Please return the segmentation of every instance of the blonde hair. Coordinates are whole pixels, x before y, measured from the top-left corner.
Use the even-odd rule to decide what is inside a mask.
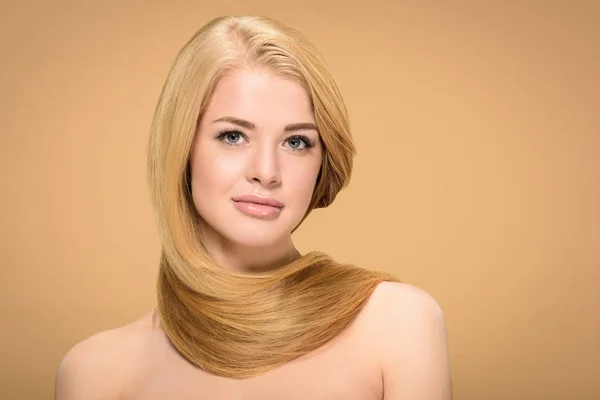
[[[399,281],[391,275],[335,262],[325,253],[313,251],[269,273],[247,275],[231,272],[217,265],[202,242],[198,229],[202,221],[192,201],[188,162],[196,128],[209,103],[219,79],[237,68],[252,66],[266,67],[283,76],[293,79],[305,88],[312,102],[316,122],[324,147],[322,164],[311,202],[300,224],[314,208],[328,207],[350,179],[355,148],[351,137],[347,113],[341,94],[321,55],[299,31],[272,19],[260,16],[228,16],[214,19],[197,31],[178,54],[161,92],[152,123],[148,151],[148,179],[162,247],[157,287],[158,303],[157,309],[163,329],[174,347],[191,363],[214,375],[236,378],[252,377],[273,369],[321,347],[343,332],[358,314],[377,285],[383,281]]]

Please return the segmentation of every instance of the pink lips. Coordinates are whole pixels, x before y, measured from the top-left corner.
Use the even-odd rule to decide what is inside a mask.
[[[232,199],[236,208],[245,214],[254,217],[269,218],[273,218],[279,215],[284,205],[278,201],[271,198],[252,195],[242,195]]]

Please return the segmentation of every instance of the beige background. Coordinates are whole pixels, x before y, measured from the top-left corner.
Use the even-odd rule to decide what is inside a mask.
[[[273,1],[159,1],[12,1],[1,1],[0,22],[0,179],[1,324],[0,399],[51,399],[59,360],[72,345],[95,332],[128,323],[154,307],[159,244],[146,188],[144,154],[151,117],[168,70],[177,52],[198,28],[217,14],[263,13],[298,27],[324,52],[344,94],[359,152],[352,183],[329,209],[315,211],[294,236],[301,251],[324,250],[341,261],[394,272],[406,282],[425,288],[442,304],[447,320],[455,399],[600,399],[600,156],[600,1],[537,2],[523,1],[428,3],[421,2]]]

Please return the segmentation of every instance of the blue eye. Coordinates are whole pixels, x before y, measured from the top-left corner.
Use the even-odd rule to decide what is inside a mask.
[[[222,132],[217,136],[217,139],[226,143],[227,144],[234,146],[238,146],[240,145],[239,141],[240,137],[244,137],[244,134],[238,131],[232,130],[226,130]],[[231,140],[226,140],[226,139],[230,139]]]
[[[240,131],[228,129],[223,129],[225,130],[220,131],[216,138],[218,140],[230,146],[239,146],[243,143],[241,139],[247,140],[246,135]],[[314,145],[313,141],[305,135],[294,135],[287,138],[286,142],[291,150],[295,152],[305,151],[313,147]]]
[[[296,135],[288,138],[287,140],[290,145],[292,150],[296,151],[305,150],[314,146],[313,142],[307,137],[303,135]],[[298,146],[302,146],[303,143],[305,147],[296,147]],[[298,144],[297,145],[292,145],[292,143]]]
[[[234,138],[232,141],[234,142],[238,142],[237,141],[235,138],[237,138],[239,139],[240,137],[239,133],[233,132],[230,133],[225,137],[230,138]]]

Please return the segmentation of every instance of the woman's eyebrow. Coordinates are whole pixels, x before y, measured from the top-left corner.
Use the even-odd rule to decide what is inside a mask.
[[[250,130],[256,127],[254,123],[238,118],[229,116],[225,116],[220,118],[213,121],[213,123],[218,122],[228,122],[245,128]],[[313,130],[318,131],[317,127],[314,123],[308,122],[304,122],[300,123],[297,123],[286,125],[284,129],[285,132],[288,132],[300,130]]]
[[[300,130],[313,130],[318,131],[317,126],[313,123],[307,122],[303,122],[305,123],[298,123],[286,125],[284,129],[285,132],[288,132]]]

